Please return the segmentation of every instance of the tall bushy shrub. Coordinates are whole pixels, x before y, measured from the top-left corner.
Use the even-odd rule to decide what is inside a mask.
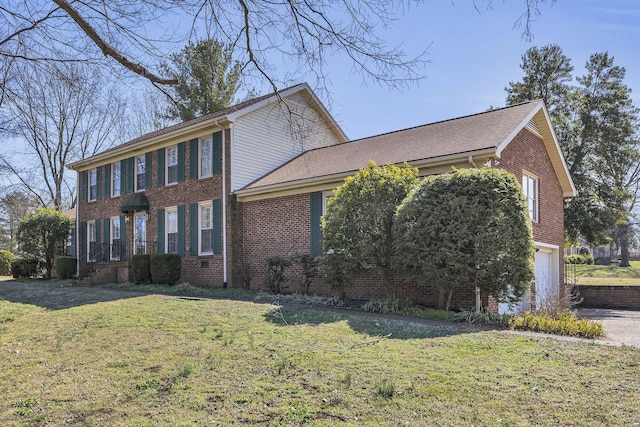
[[[70,279],[75,275],[77,266],[77,258],[68,256],[58,256],[55,261],[56,270],[58,279]]]
[[[323,248],[326,255],[324,265],[328,280],[333,286],[344,288],[354,278],[372,271],[380,275],[388,297],[392,294],[393,265],[392,258],[394,235],[392,228],[398,206],[417,182],[417,169],[409,166],[399,167],[392,164],[378,166],[371,160],[367,167],[359,170],[354,176],[346,178],[344,184],[337,188],[332,198],[328,201],[326,214],[323,218]]]
[[[285,270],[291,265],[291,261],[289,258],[279,255],[275,255],[267,258],[266,262],[268,269],[268,273],[265,279],[266,286],[275,294],[281,293],[282,289],[282,284],[286,281]]]
[[[0,276],[6,276],[11,275],[11,262],[15,260],[15,255],[11,252],[7,250],[0,250]]]
[[[179,280],[181,272],[181,262],[182,258],[176,254],[152,254],[150,257],[150,269],[151,279],[153,283],[158,284],[175,285]]]
[[[137,254],[132,256],[131,261],[131,278],[133,282],[137,284],[144,283],[151,283],[151,276],[150,255],[146,254]]]
[[[491,295],[501,302],[516,302],[524,295],[534,277],[534,246],[532,236],[531,223],[522,190],[515,176],[503,170],[486,168],[462,170],[427,178],[408,196],[398,209],[394,230],[396,237],[395,264],[406,278],[425,285],[432,285],[447,294],[447,309],[454,289],[460,286],[470,288],[477,287],[486,295]]]
[[[41,265],[39,260],[31,258],[26,259],[17,259],[11,262],[11,275],[15,278],[36,278],[40,272]]]

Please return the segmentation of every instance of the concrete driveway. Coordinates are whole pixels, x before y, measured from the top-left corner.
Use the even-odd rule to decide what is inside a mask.
[[[614,344],[633,346],[640,348],[640,311],[636,311],[612,309],[599,309],[579,308],[579,313],[583,316],[601,322],[607,336],[605,340]]]

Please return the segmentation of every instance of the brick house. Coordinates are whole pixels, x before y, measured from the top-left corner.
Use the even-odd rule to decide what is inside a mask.
[[[563,199],[576,194],[542,100],[347,142],[347,137],[305,83],[282,91],[283,104],[272,94],[213,114],[146,135],[70,166],[79,173],[78,244],[81,268],[96,258],[120,258],[124,254],[144,252],[173,252],[183,255],[183,280],[200,285],[221,286],[234,282],[233,266],[251,265],[253,276],[252,287],[260,287],[266,272],[266,257],[321,252],[320,218],[334,189],[371,159],[379,164],[407,162],[419,168],[421,176],[446,172],[455,167],[499,167],[515,174],[528,197],[536,248],[536,284],[532,288],[532,300],[563,297]],[[433,306],[436,297],[433,289],[398,283],[397,296]],[[349,298],[384,298],[384,291],[378,280],[367,279],[349,290]],[[472,294],[452,302],[452,306],[473,306]],[[318,279],[311,291],[328,294],[332,291]]]

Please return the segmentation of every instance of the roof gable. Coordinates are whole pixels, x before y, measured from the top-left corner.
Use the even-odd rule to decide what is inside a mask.
[[[542,101],[534,101],[499,109],[374,136],[345,143],[307,151],[237,192],[240,196],[272,191],[276,188],[307,185],[312,182],[343,178],[366,166],[370,159],[381,165],[389,163],[400,164],[405,162],[416,165],[425,164],[453,164],[467,157],[472,161],[475,156],[498,156],[515,136],[533,120],[540,132],[551,158],[565,197],[574,196],[575,190]]]
[[[200,117],[145,134],[119,145],[106,150],[93,156],[68,165],[72,169],[79,170],[87,168],[89,164],[94,164],[122,153],[144,147],[200,129],[212,126],[222,126],[269,104],[280,102],[286,103],[287,97],[300,92],[305,92],[313,107],[317,109],[325,119],[330,129],[337,135],[339,140],[344,141],[348,139],[341,128],[307,83],[302,83],[283,90],[240,103],[204,116]]]

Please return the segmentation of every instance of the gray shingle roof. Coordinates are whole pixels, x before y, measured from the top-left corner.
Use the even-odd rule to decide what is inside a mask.
[[[471,153],[488,149],[497,149],[527,117],[532,111],[540,106],[541,100],[525,103],[472,115],[424,125],[307,151],[277,169],[248,185],[244,189],[256,189],[262,187],[355,171],[366,166],[369,160],[373,160],[378,164],[412,162],[465,153]]]

